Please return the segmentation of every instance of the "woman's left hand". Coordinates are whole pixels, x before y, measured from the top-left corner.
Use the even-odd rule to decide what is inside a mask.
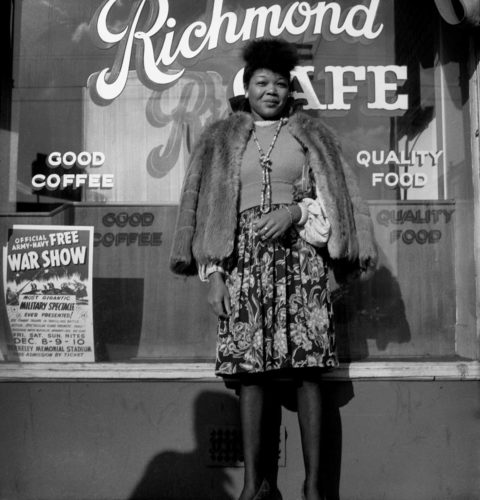
[[[292,206],[290,208],[292,215],[292,217],[287,209],[281,208],[264,215],[261,218],[254,222],[254,228],[264,240],[275,239],[280,238],[292,224],[292,222],[300,220],[295,209],[300,210],[298,207]]]

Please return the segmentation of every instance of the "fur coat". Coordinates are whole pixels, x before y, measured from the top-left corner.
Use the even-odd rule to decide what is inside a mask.
[[[219,263],[230,256],[233,250],[237,223],[242,156],[250,136],[253,125],[253,116],[244,112],[236,112],[225,119],[218,121],[206,128],[192,152],[183,185],[175,233],[170,258],[170,267],[174,273],[188,275],[197,273],[197,264]],[[342,156],[339,145],[332,132],[320,120],[298,111],[290,117],[286,126],[289,131],[302,145],[324,204],[326,215],[331,225],[331,233],[328,243],[328,252],[331,259],[338,260],[365,272],[375,267],[377,256],[373,235],[373,228],[367,204],[361,199],[355,175]]]

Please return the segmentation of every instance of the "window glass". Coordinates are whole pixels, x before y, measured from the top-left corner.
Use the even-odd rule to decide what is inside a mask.
[[[22,0],[2,6],[4,33],[11,33],[11,61],[6,59],[1,79],[2,185],[0,189],[0,238],[5,250],[0,344],[3,361],[204,361],[213,359],[216,322],[205,301],[207,287],[196,278],[175,277],[167,267],[181,187],[189,155],[204,126],[230,113],[229,100],[242,92],[240,51],[246,40],[261,36],[280,36],[297,44],[301,61],[294,75],[295,96],[308,114],[322,117],[338,136],[345,157],[357,174],[361,194],[369,203],[380,254],[379,268],[371,280],[339,288],[332,279],[338,339],[342,360],[471,358],[477,352],[474,267],[472,171],[470,148],[468,77],[468,31],[444,23],[433,2],[382,0],[329,2],[270,0],[175,0],[132,2],[109,0]],[[66,321],[67,308],[61,304],[71,304],[72,321]]]

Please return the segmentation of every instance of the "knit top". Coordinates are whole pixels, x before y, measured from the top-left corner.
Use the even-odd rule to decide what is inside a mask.
[[[301,144],[289,133],[285,124],[281,129],[270,156],[272,164],[271,169],[272,204],[287,203],[293,203],[293,184],[301,178],[303,166],[306,160]],[[261,201],[262,181],[262,169],[260,165],[260,154],[252,135],[248,142],[243,156],[240,175],[240,212],[249,208],[260,205]],[[267,121],[265,122],[255,122],[255,131],[260,145],[264,153],[267,153],[278,126],[278,121],[273,122]]]

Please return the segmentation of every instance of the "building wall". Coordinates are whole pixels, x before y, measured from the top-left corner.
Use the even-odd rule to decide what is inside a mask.
[[[219,382],[14,382],[0,384],[1,417],[0,422],[0,500],[76,500],[203,499],[233,500],[241,487],[242,467],[211,467],[211,429],[237,424],[237,398]],[[480,497],[480,382],[440,382],[361,381],[326,383],[325,459],[328,488],[332,498],[339,495],[342,500],[472,500]],[[298,499],[303,476],[298,426],[294,409],[288,404],[283,413],[285,438],[279,484],[285,500]]]

